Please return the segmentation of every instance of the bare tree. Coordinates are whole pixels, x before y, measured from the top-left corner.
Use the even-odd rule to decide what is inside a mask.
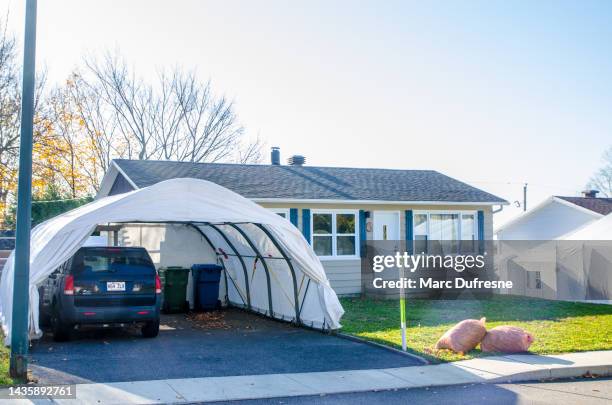
[[[258,135],[256,139],[252,141],[247,143],[239,148],[237,156],[237,163],[246,164],[252,164],[261,163],[263,159],[263,155],[262,152],[266,144]]]
[[[155,141],[158,150],[157,157],[161,159],[168,160],[175,158],[182,140],[181,125],[184,115],[175,97],[175,90],[178,72],[174,71],[169,77],[164,70],[158,75],[159,85],[159,96],[156,100],[157,103],[154,110],[154,123],[153,128]]]
[[[88,76],[85,80],[94,93],[106,104],[104,109],[114,123],[116,134],[121,140],[122,147],[115,147],[115,151],[129,158],[171,160],[198,162],[214,162],[231,159],[238,155],[244,130],[238,121],[233,102],[222,96],[218,97],[214,95],[210,83],[199,80],[194,72],[187,72],[177,67],[168,72],[162,71],[153,85],[138,78],[121,58],[107,53],[101,60],[89,57],[85,60]],[[260,142],[247,146],[251,149],[246,156],[250,158],[256,157],[256,151]]]
[[[612,145],[604,153],[602,159],[603,165],[592,177],[587,187],[599,190],[601,194],[607,197],[612,197]]]
[[[81,129],[86,140],[89,163],[82,168],[93,188],[97,193],[101,177],[108,169],[113,158],[127,157],[125,143],[118,139],[117,122],[116,115],[110,111],[95,86],[91,86],[84,80],[79,72],[74,72],[68,80],[66,84],[68,95],[74,111],[78,116]]]
[[[122,137],[127,157],[144,160],[152,158],[156,151],[153,139],[154,135],[156,103],[154,99],[153,89],[151,85],[146,85],[132,73],[129,70],[125,62],[117,56],[107,53],[101,61],[94,58],[85,58],[85,64],[89,73],[94,77],[87,83],[106,104],[112,117],[116,122],[118,130]]]
[[[227,158],[236,152],[240,138],[243,134],[243,128],[237,123],[237,119],[232,102],[223,97],[218,98],[213,95],[210,82],[199,82],[193,73],[184,73],[176,70],[173,76],[173,85],[174,97],[180,109],[182,120],[180,127],[182,135],[177,144],[175,156],[176,160],[196,162],[206,161],[211,162],[216,162]]]
[[[35,104],[34,145],[39,157],[33,164],[41,182],[69,192],[72,197],[98,190],[100,180],[114,158],[152,159],[200,162],[237,161],[243,163],[260,161],[263,144],[259,138],[249,144],[244,142],[244,130],[238,120],[233,102],[224,97],[214,96],[210,82],[199,80],[195,73],[176,67],[168,71],[161,71],[153,82],[142,80],[120,57],[107,54],[102,58],[86,58],[84,68],[71,74],[64,85],[58,86],[50,92],[44,92],[45,74],[38,74]],[[0,212],[6,207],[11,194],[15,191],[19,148],[19,120],[21,103],[18,56],[15,40],[0,20]]]

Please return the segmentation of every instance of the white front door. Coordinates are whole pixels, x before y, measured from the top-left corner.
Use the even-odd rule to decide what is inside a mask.
[[[373,220],[373,240],[387,240],[396,241],[400,240],[400,216],[399,212],[389,211],[374,211]]]

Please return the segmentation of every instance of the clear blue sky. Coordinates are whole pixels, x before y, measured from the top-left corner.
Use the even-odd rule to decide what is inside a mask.
[[[39,63],[46,65],[51,83],[63,80],[86,53],[118,48],[143,75],[152,75],[159,67],[177,64],[197,69],[203,78],[211,78],[215,89],[235,99],[241,120],[251,137],[259,133],[269,146],[280,146],[283,160],[291,154],[305,154],[310,165],[434,169],[514,201],[522,198],[522,181],[530,182],[530,206],[552,194],[576,195],[599,165],[600,154],[612,141],[612,1],[373,1],[360,3],[349,1],[134,1],[39,1],[38,52]],[[22,40],[24,0],[0,0],[1,10],[10,10],[10,26]],[[497,226],[520,211],[508,207],[495,220]]]

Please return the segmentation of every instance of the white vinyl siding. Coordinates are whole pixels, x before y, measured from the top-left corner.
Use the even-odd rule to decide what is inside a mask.
[[[345,260],[338,258],[334,260],[323,260],[322,262],[327,276],[334,291],[340,296],[355,295],[362,293],[361,263],[359,259],[351,259]]]

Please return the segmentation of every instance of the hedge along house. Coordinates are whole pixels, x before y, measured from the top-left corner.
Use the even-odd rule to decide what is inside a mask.
[[[291,221],[303,234],[321,260],[332,286],[338,295],[355,295],[364,292],[361,259],[365,255],[365,240],[405,240],[417,243],[434,240],[491,240],[493,236],[493,212],[499,206],[507,204],[505,200],[435,171],[321,167],[305,166],[303,156],[290,157],[288,165],[281,165],[278,148],[273,148],[271,165],[261,165],[122,160],[114,160],[101,184],[99,196],[119,194],[174,178],[194,178],[208,180],[232,190]],[[118,242],[124,244],[138,244],[147,248],[158,265],[184,265],[214,258],[214,252],[203,252],[200,243],[178,236],[179,230],[167,225],[152,224],[123,227],[119,233]]]

